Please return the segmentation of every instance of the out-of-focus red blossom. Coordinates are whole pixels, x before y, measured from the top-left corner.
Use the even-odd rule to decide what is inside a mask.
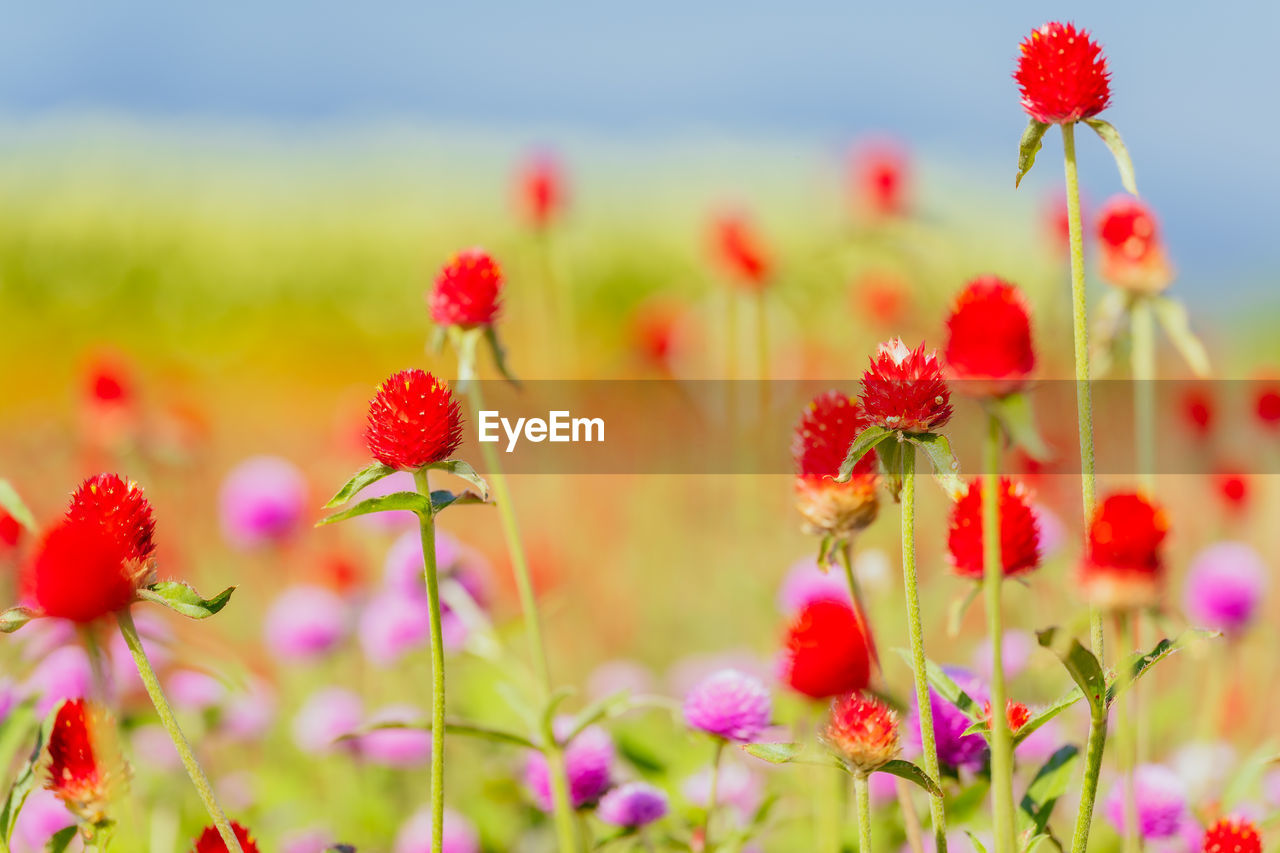
[[[376,460],[399,470],[415,470],[450,458],[462,441],[462,417],[460,407],[447,385],[421,369],[409,369],[394,374],[382,383],[369,405],[365,438],[368,449]]]
[[[847,602],[832,600],[817,600],[807,605],[797,613],[786,629],[781,664],[781,680],[794,690],[809,697],[821,699],[861,690],[867,686],[871,670],[872,652],[864,621]]]
[[[867,422],[893,430],[912,433],[934,432],[948,422],[951,416],[950,392],[945,381],[935,352],[926,353],[923,341],[915,350],[909,349],[899,337],[880,345],[863,378],[861,399]]]
[[[23,600],[41,615],[86,623],[110,614],[131,604],[139,587],[149,580],[152,565],[136,559],[128,546],[101,525],[85,520],[64,519],[47,533],[24,569],[22,584]]]
[[[85,378],[85,389],[88,399],[96,404],[117,406],[129,404],[133,397],[133,383],[128,369],[124,362],[114,358],[100,357],[89,364]]]
[[[1173,281],[1174,273],[1159,237],[1155,215],[1147,205],[1132,196],[1122,194],[1115,196],[1106,203],[1099,214],[1097,230],[1101,251],[1101,273],[1103,278],[1114,286],[1138,292],[1149,293],[1162,291]]]
[[[834,480],[852,443],[868,424],[857,401],[838,391],[832,390],[818,396],[806,407],[793,431],[791,449],[796,475],[795,486],[797,507],[811,533],[848,535],[869,525],[876,517],[878,506],[876,489],[879,482],[874,452],[867,454],[855,465],[852,478],[843,484]]]
[[[952,374],[962,382],[960,388],[966,393],[983,396],[1002,396],[1024,389],[1035,366],[1029,307],[1021,289],[991,274],[973,280],[957,295],[946,323],[948,334],[944,357]]]
[[[1270,379],[1265,379],[1257,387],[1254,402],[1254,410],[1257,418],[1261,425],[1269,430],[1280,429],[1280,382]]]
[[[909,282],[901,276],[890,272],[873,270],[866,273],[854,281],[852,288],[852,306],[855,314],[869,319],[873,325],[882,328],[891,328],[899,326],[907,314],[911,303]]]
[[[759,232],[751,220],[743,213],[727,213],[719,216],[713,221],[711,231],[711,244],[715,261],[735,283],[749,290],[758,291],[767,287],[772,273],[772,264],[769,253]]]
[[[23,537],[23,529],[21,525],[15,518],[2,508],[0,508],[0,556],[17,548]]]
[[[1055,193],[1045,204],[1044,222],[1045,232],[1051,247],[1059,254],[1064,256],[1069,252],[1070,244],[1070,237],[1069,218],[1067,200],[1065,193]]]
[[[1215,412],[1213,399],[1207,389],[1196,385],[1188,388],[1182,396],[1182,412],[1186,422],[1194,434],[1199,438],[1206,438],[1212,430]]]
[[[1096,509],[1089,526],[1085,557],[1081,564],[1080,579],[1085,597],[1106,609],[1131,609],[1153,605],[1157,602],[1163,577],[1162,543],[1169,531],[1168,519],[1163,509],[1135,492],[1109,495]]]
[[[1214,475],[1214,482],[1217,493],[1231,513],[1240,513],[1246,509],[1249,499],[1249,482],[1247,476],[1237,473],[1221,472]]]
[[[458,252],[441,269],[428,296],[429,313],[433,322],[443,326],[458,326],[466,328],[488,325],[494,322],[500,311],[500,297],[504,282],[502,271],[496,261],[484,249],[472,248]]]
[[[1010,699],[1006,703],[1006,721],[1011,732],[1016,733],[1029,721],[1031,715],[1028,706]],[[989,728],[993,725],[992,705],[988,700],[984,705],[984,718]]]
[[[875,697],[856,692],[836,700],[832,706],[822,740],[855,769],[864,773],[871,772],[897,757],[901,749],[898,716],[888,705]]]
[[[859,212],[873,219],[889,219],[904,215],[908,209],[909,174],[908,157],[901,145],[888,141],[877,141],[855,147],[851,158],[853,191],[855,204]]]
[[[102,473],[84,480],[73,494],[65,516],[69,519],[98,525],[110,535],[133,560],[147,561],[155,554],[154,542],[155,522],[152,509],[141,488],[134,482],[110,473]]]
[[[517,177],[517,199],[522,214],[534,229],[544,229],[562,212],[566,198],[564,175],[557,160],[547,155],[540,155],[529,159],[522,167]]]
[[[1071,23],[1050,22],[1033,31],[1021,44],[1014,77],[1020,90],[1022,107],[1034,119],[1045,124],[1067,124],[1093,117],[1108,107],[1110,102],[1109,70],[1100,46],[1087,32]]]
[[[1257,828],[1246,818],[1220,818],[1206,829],[1201,847],[1202,853],[1262,853],[1262,838]]]
[[[634,348],[642,363],[648,367],[663,373],[669,372],[674,358],[680,349],[680,325],[681,311],[679,307],[667,302],[651,302],[640,306],[632,316],[631,333]]]
[[[192,853],[229,853],[227,846],[214,825],[205,828],[195,842]],[[238,822],[232,821],[232,830],[242,849],[242,853],[260,853],[259,849],[249,830]]]
[[[1019,575],[1035,569],[1040,563],[1039,528],[1028,491],[1022,484],[1007,477],[1001,477],[999,498],[1002,569],[1006,577]],[[965,494],[952,505],[949,522],[948,545],[951,566],[956,575],[980,580],[985,573],[983,538],[982,477],[971,481]]]
[[[104,707],[81,698],[65,701],[58,711],[47,745],[49,760],[45,787],[61,799],[72,813],[89,824],[97,824],[106,819],[109,805],[122,784],[127,780],[128,771],[119,749],[113,722]]]
[[[325,558],[321,567],[321,577],[324,582],[340,593],[348,593],[357,591],[363,584],[363,572],[358,562],[343,554],[332,554]]]

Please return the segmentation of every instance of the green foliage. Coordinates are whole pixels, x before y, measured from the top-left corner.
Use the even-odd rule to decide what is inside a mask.
[[[229,587],[209,599],[205,599],[188,584],[174,581],[161,581],[139,590],[138,594],[139,598],[160,604],[182,615],[192,619],[204,619],[216,614],[222,610],[229,601],[236,587]]]
[[[1033,166],[1037,155],[1041,148],[1043,138],[1050,125],[1031,118],[1020,140],[1015,181],[1015,188],[1020,185],[1021,181]]]

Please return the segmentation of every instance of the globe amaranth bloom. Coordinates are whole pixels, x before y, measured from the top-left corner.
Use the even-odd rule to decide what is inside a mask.
[[[872,652],[864,621],[847,602],[828,600],[817,600],[808,604],[793,617],[785,632],[780,669],[781,680],[798,693],[817,699],[823,699],[863,689],[868,685],[871,671]]]
[[[894,141],[878,140],[859,145],[854,151],[851,159],[852,187],[856,207],[859,213],[876,220],[889,219],[907,214],[909,199],[909,164],[907,155],[903,148]]]
[[[620,827],[633,828],[647,825],[664,817],[669,812],[669,801],[665,792],[655,786],[642,782],[628,782],[611,790],[602,797],[596,811],[597,817],[605,823]]]
[[[91,622],[129,606],[135,599],[138,589],[151,579],[153,572],[151,563],[137,560],[133,548],[113,535],[112,531],[90,520],[66,520],[60,522],[47,533],[25,568],[22,585],[24,601],[40,615],[66,619],[79,623]]]
[[[569,785],[572,804],[576,808],[594,804],[610,786],[616,749],[610,736],[602,727],[592,725],[580,731],[564,749],[565,770]],[[548,768],[543,753],[539,751],[530,751],[525,766],[525,782],[539,808],[549,813],[553,807]],[[554,720],[553,727],[557,739],[564,739],[570,732],[573,724],[572,717],[562,716]]]
[[[1184,609],[1195,624],[1221,631],[1229,635],[1239,635],[1255,617],[1267,587],[1268,569],[1260,554],[1250,545],[1240,542],[1220,542],[1206,548],[1193,558],[1184,591]]]
[[[553,158],[544,154],[530,158],[522,166],[517,177],[517,201],[521,214],[534,229],[543,230],[562,212],[565,202],[565,181],[559,163]]]
[[[430,316],[433,322],[441,326],[456,326],[467,328],[490,325],[495,321],[500,311],[500,298],[504,283],[503,273],[496,261],[484,249],[472,248],[457,252],[441,269],[427,298]]]
[[[1100,46],[1087,32],[1070,23],[1050,22],[1033,31],[1021,44],[1014,77],[1018,85],[1024,110],[1035,120],[1047,124],[1067,124],[1090,118],[1105,110],[1110,102],[1110,73]]]
[[[767,287],[772,273],[772,262],[762,238],[751,220],[742,213],[727,213],[715,218],[711,228],[711,245],[714,260],[732,281],[747,290],[758,291]]]
[[[49,758],[45,788],[51,791],[82,821],[92,826],[108,819],[108,807],[128,778],[128,769],[120,750],[113,722],[104,706],[82,699],[73,699],[62,703],[50,733],[47,747]]]
[[[1244,818],[1221,818],[1209,826],[1205,832],[1201,849],[1202,853],[1262,853],[1262,842],[1260,833],[1253,823]]]
[[[863,377],[861,399],[865,416],[870,424],[908,433],[924,433],[933,432],[945,425],[951,416],[950,394],[935,352],[925,352],[925,344],[921,343],[915,350],[909,349],[899,337],[880,344]]]
[[[288,661],[312,661],[321,658],[335,650],[348,633],[351,619],[348,605],[340,596],[328,589],[317,585],[304,584],[291,587],[283,591],[270,606],[264,619],[264,634],[268,648],[275,657]]]
[[[462,410],[447,385],[421,369],[409,369],[394,374],[382,383],[369,406],[365,439],[372,456],[381,463],[400,470],[414,470],[449,459],[462,442]]]
[[[963,734],[972,724],[971,719],[930,687],[929,698],[934,724],[934,732],[938,758],[941,763],[951,768],[979,770],[987,759],[988,744],[981,734]],[[942,667],[946,675],[980,706],[990,700],[986,686],[970,672],[961,667]],[[907,725],[907,730],[913,744],[919,747],[921,743],[918,702]]]
[[[192,853],[228,853],[228,848],[215,826],[210,826],[205,828],[199,837],[195,840]],[[238,822],[232,821],[231,827],[243,853],[261,853],[249,830]]]
[[[1035,367],[1029,308],[1025,297],[1019,288],[995,276],[988,275],[973,279],[956,297],[946,323],[948,335],[945,350],[945,359],[950,372],[960,382],[959,389],[977,396],[1001,396],[1023,390]]]
[[[232,468],[223,481],[219,491],[219,515],[223,534],[234,546],[247,549],[284,542],[300,531],[307,518],[310,499],[308,483],[303,473],[293,462],[277,456],[259,455],[245,459]]]
[[[769,725],[771,712],[771,699],[768,689],[757,679],[733,669],[723,669],[702,680],[689,691],[684,701],[683,711],[686,722],[689,726],[730,741],[748,743],[757,739]]]
[[[1004,576],[1009,577],[1023,574],[1036,568],[1040,564],[1039,523],[1027,490],[1022,484],[1007,477],[1001,477],[999,497],[1001,559]],[[950,563],[954,574],[980,580],[985,574],[982,495],[983,478],[976,478],[970,482],[966,492],[952,506],[949,519],[948,544]]]
[[[103,473],[84,480],[73,494],[66,515],[67,519],[99,526],[113,538],[132,560],[145,561],[154,555],[155,522],[152,509],[139,485],[115,474]]]
[[[833,703],[822,738],[827,745],[852,768],[861,773],[869,773],[896,757],[901,750],[898,715],[886,704],[877,698],[856,692],[837,700]]]
[[[1030,719],[1031,715],[1029,707],[1023,703],[1008,699],[1006,703],[1006,722],[1011,733],[1017,733]],[[993,709],[989,700],[983,703],[983,716],[989,728],[994,725]]]
[[[1154,212],[1143,201],[1126,194],[1111,197],[1099,213],[1097,231],[1100,249],[1101,275],[1108,283],[1123,289],[1143,293],[1157,293],[1167,288],[1174,278],[1174,272],[1161,241]]]
[[[809,403],[793,431],[791,451],[796,474],[795,484],[796,506],[805,521],[807,531],[824,535],[847,536],[866,527],[875,519],[878,510],[877,487],[879,480],[874,452],[866,453],[855,466],[850,480],[842,483],[834,479],[855,439],[868,425],[859,403],[841,392],[833,390],[819,395]]]
[[[1182,780],[1174,771],[1161,765],[1148,764],[1138,766],[1134,772],[1134,779],[1138,832],[1145,841],[1169,838],[1179,833],[1189,816],[1186,791]],[[1124,780],[1118,780],[1105,800],[1104,811],[1106,818],[1121,833],[1125,825],[1125,807]]]
[[[1086,598],[1104,609],[1131,609],[1154,605],[1159,597],[1164,573],[1161,545],[1169,530],[1167,517],[1162,508],[1135,492],[1109,495],[1096,509],[1089,525],[1085,557],[1081,564],[1079,576],[1082,590]]]

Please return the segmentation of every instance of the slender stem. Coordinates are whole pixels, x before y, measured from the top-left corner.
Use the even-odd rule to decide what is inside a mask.
[[[929,690],[926,678],[926,667],[915,555],[914,517],[915,509],[915,444],[903,441],[901,456],[902,489],[901,494],[901,521],[902,555],[914,678],[919,713],[924,769],[936,781],[941,781]],[[946,853],[946,818],[943,796],[930,797],[930,808],[936,853]]]
[[[1064,123],[1061,127],[1063,137],[1070,252],[1075,373],[1081,465],[1083,510],[1086,528],[1093,515],[1096,499],[1095,459],[1092,402],[1090,378],[1087,305],[1085,285],[1082,220],[1074,138],[1074,123]],[[1095,607],[1090,609],[1091,648],[1097,659],[1103,660],[1104,647],[1101,615]]]
[[[924,848],[920,821],[914,805],[911,799],[912,791],[910,783],[900,778],[895,778],[895,790],[903,818],[904,830],[911,853],[924,853]]]
[[[156,710],[162,725],[170,737],[188,774],[229,853],[244,853],[226,815],[216,798],[209,780],[199,763],[179,726],[169,703],[146,654],[129,609],[125,608],[116,612],[119,628],[136,666],[141,680]]]
[[[860,853],[871,853],[871,829],[868,778],[866,773],[860,772],[854,776],[853,785],[856,804],[859,844],[858,849]]]
[[[758,418],[762,424],[769,407],[769,352],[767,298],[767,291],[762,288],[754,294],[753,304],[756,324],[755,342],[756,346],[756,380],[759,384],[758,394],[759,409]]]
[[[1139,296],[1134,299],[1131,309],[1131,368],[1134,391],[1135,456],[1141,488],[1149,495],[1154,495],[1155,449],[1156,436],[1155,415],[1155,384],[1156,372],[1155,355],[1156,345],[1153,313],[1149,298]]]
[[[1127,853],[1138,853],[1141,849],[1141,838],[1139,834],[1135,779],[1134,775],[1135,759],[1135,744],[1131,703],[1132,691],[1120,693],[1127,686],[1126,667],[1118,664],[1116,728],[1116,750],[1122,782],[1123,804],[1123,850]],[[1117,659],[1122,662],[1133,647],[1132,638],[1133,615],[1122,611],[1116,614],[1116,629],[1118,650]]]
[[[443,850],[445,700],[446,696],[441,606],[435,544],[434,511],[431,504],[428,470],[420,469],[414,473],[415,484],[419,493],[427,499],[427,510],[419,515],[419,521],[430,622],[430,648],[432,671],[431,761],[430,765],[431,793],[432,850]]]
[[[1072,853],[1084,853],[1087,849],[1103,756],[1107,735],[1107,720],[1105,710],[1092,714],[1086,750],[1086,762],[1080,804],[1077,814],[1071,849]]]
[[[1000,495],[1000,479],[999,472],[1002,434],[999,421],[994,414],[989,415],[985,451],[986,458],[982,478],[982,521],[984,564],[984,587],[989,637],[992,648],[991,719],[991,766],[994,849],[997,853],[1015,853],[1015,841],[1012,785],[1013,745],[1005,708],[1007,703],[1003,657],[1002,596],[1003,569],[999,503]]]
[[[712,850],[711,835],[713,816],[717,803],[720,766],[726,740],[716,737],[711,767],[711,772],[703,835],[703,850],[708,851]]]

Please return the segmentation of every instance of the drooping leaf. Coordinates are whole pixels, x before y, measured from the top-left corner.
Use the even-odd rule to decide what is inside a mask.
[[[229,601],[236,587],[229,587],[209,599],[205,599],[193,588],[187,584],[175,581],[161,581],[139,590],[137,594],[140,598],[160,604],[188,618],[197,619],[207,618],[221,611]]]
[[[1138,196],[1133,166],[1132,162],[1119,133],[1114,126],[1102,119],[1093,118],[1084,120],[1098,135],[1104,142],[1110,150],[1118,168],[1123,186],[1131,195]]]
[[[376,461],[365,468],[355,473],[326,504],[324,508],[329,509],[339,506],[347,502],[366,487],[396,472],[396,469]]]
[[[923,434],[908,434],[908,440],[923,450],[928,458],[933,469],[936,480],[946,494],[954,501],[965,493],[965,486],[959,475],[959,464],[952,451],[948,439],[940,434],[925,433]]]
[[[1030,170],[1042,145],[1043,138],[1050,125],[1032,118],[1023,133],[1019,144],[1017,171],[1015,179],[1015,189],[1019,186],[1022,179]]]
[[[853,470],[859,461],[894,432],[881,426],[870,426],[858,435],[850,447],[835,479],[839,482],[847,482],[851,479]]]
[[[992,400],[989,404],[991,410],[999,421],[1004,432],[1014,444],[1022,449],[1032,458],[1038,461],[1046,461],[1051,455],[1048,446],[1040,434],[1031,407],[1028,395],[1024,393],[1013,393]]]
[[[511,370],[506,359],[506,352],[499,339],[494,324],[490,324],[485,327],[485,340],[488,346],[495,365],[501,376],[518,389],[521,383]]]
[[[65,853],[72,841],[77,837],[79,827],[75,824],[72,825],[64,828],[55,833],[46,844],[45,853]]]
[[[1203,629],[1193,628],[1183,632],[1173,639],[1161,639],[1150,652],[1131,655],[1118,675],[1107,687],[1106,699],[1109,706],[1117,696],[1146,674],[1155,665],[1177,652],[1198,642],[1220,636],[1219,632]]]
[[[419,493],[405,491],[365,499],[346,509],[326,517],[318,522],[317,527],[376,512],[395,511],[411,511],[421,516],[430,511],[427,499]]]
[[[1018,816],[1020,834],[1024,842],[1029,842],[1035,837],[1045,833],[1056,802],[1065,792],[1073,776],[1074,765],[1079,753],[1077,746],[1067,745],[1057,750],[1036,773],[1021,801]]]
[[[485,500],[478,494],[468,489],[456,493],[449,490],[435,490],[431,492],[431,503],[433,515],[453,505],[484,504]]]
[[[742,745],[742,750],[748,754],[770,763],[777,764],[789,763],[795,761],[803,749],[803,745],[799,743],[751,743]]]
[[[1022,853],[1035,853],[1045,841],[1054,842],[1053,836],[1047,833],[1043,833],[1034,836],[1028,840],[1023,848]]]
[[[14,606],[0,612],[0,633],[13,633],[22,627],[38,615],[31,609],[24,606]]]
[[[1180,301],[1164,296],[1154,296],[1149,298],[1155,313],[1166,333],[1196,377],[1205,378],[1211,373],[1207,349],[1191,330],[1186,308]]]
[[[464,461],[451,459],[427,466],[431,470],[440,470],[453,475],[463,480],[478,489],[482,499],[487,500],[489,496],[489,487],[487,483],[474,469],[470,464]]]
[[[1083,693],[1094,715],[1099,716],[1105,712],[1104,698],[1107,690],[1102,669],[1093,653],[1085,648],[1073,637],[1057,628],[1049,628],[1036,633],[1041,646],[1055,653]]]
[[[972,722],[981,722],[985,717],[983,708],[954,682],[937,663],[926,659],[926,679],[935,692],[963,713]],[[907,650],[898,648],[897,652],[910,667],[912,663],[910,654]]]
[[[33,515],[10,482],[5,479],[0,479],[0,507],[31,533],[37,531],[37,523]]]
[[[915,784],[934,796],[941,796],[941,789],[937,782],[928,775],[923,769],[908,761],[900,759],[894,759],[876,768],[875,772],[883,772],[902,778]]]

